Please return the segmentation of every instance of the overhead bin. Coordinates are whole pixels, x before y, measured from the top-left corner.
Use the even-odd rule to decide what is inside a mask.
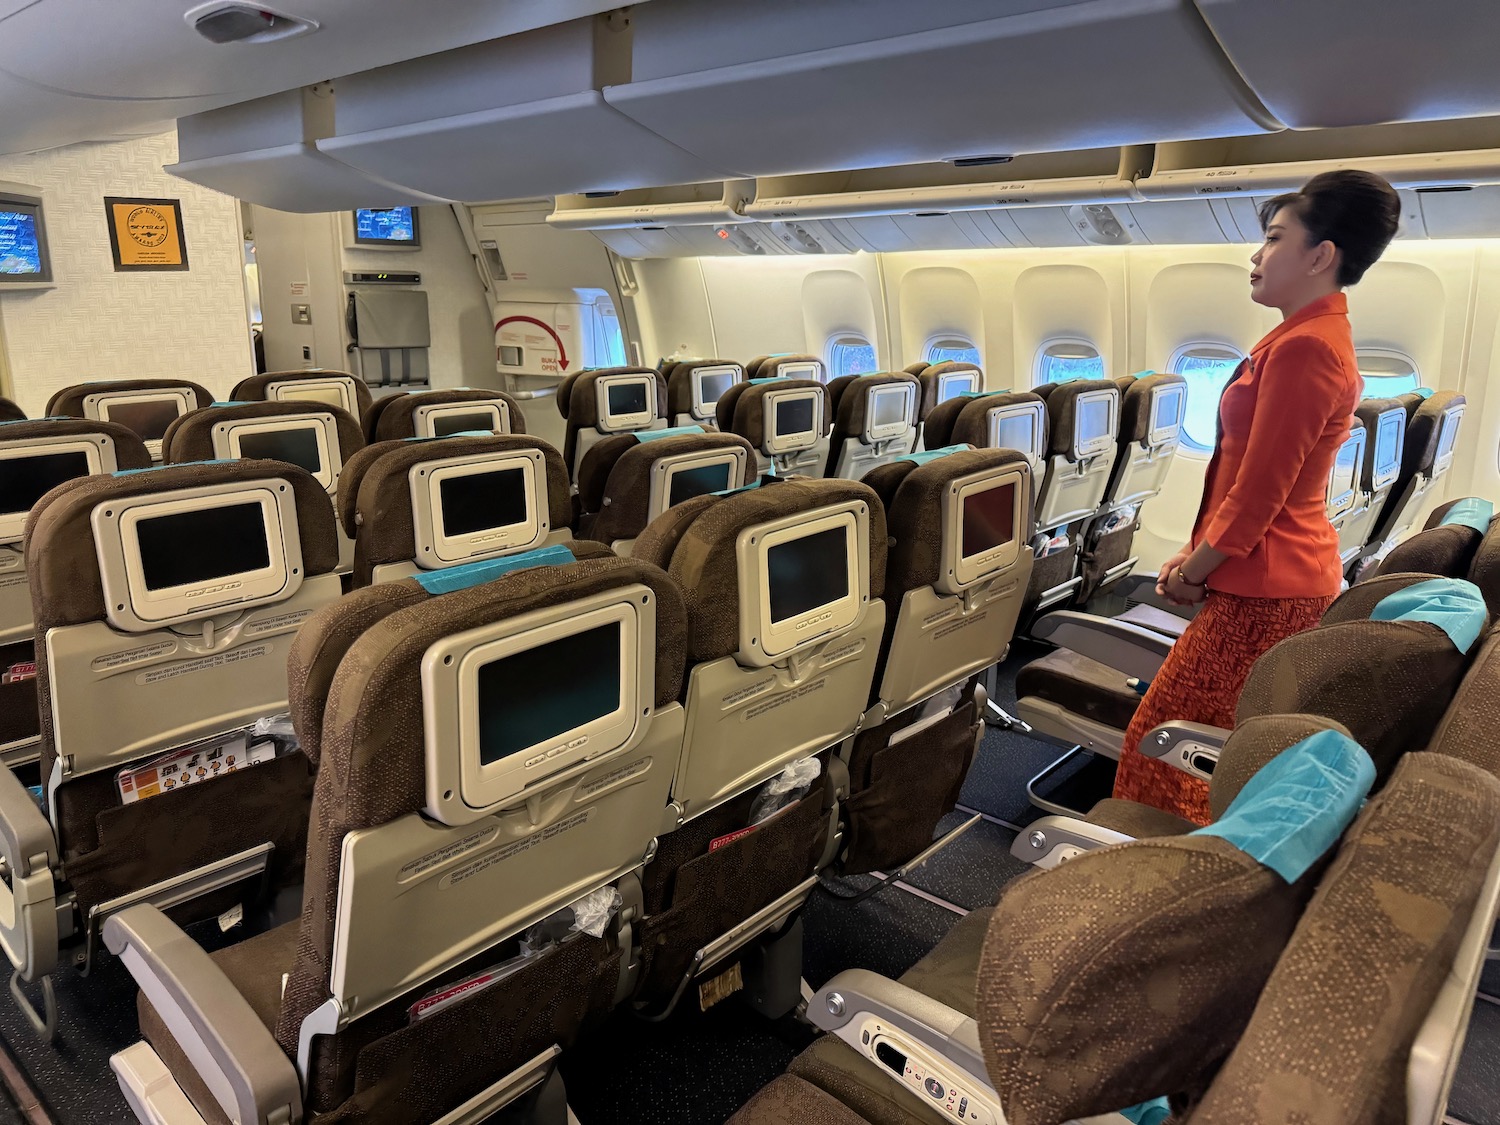
[[[956,0],[919,6],[907,0],[863,0],[858,4],[809,4],[802,0],[656,0],[633,9],[634,42],[630,80],[604,89],[606,102],[703,160],[742,175],[773,176],[821,170],[1148,143],[1161,139],[1235,135],[1281,127],[1251,96],[1190,5],[1177,0],[1030,0],[997,17],[993,0]]]
[[[327,84],[270,96],[185,117],[177,122],[179,161],[165,169],[172,175],[253,203],[283,211],[311,213],[363,208],[419,205],[447,201],[403,188],[351,167],[319,151],[310,139],[333,131],[333,94]]]
[[[754,180],[743,179],[718,183],[705,183],[629,191],[560,195],[546,222],[562,229],[597,230],[684,224],[722,225],[743,222],[745,205],[755,196]]]
[[[1500,41],[1500,5],[1469,0],[1357,0],[1341,3],[1310,3],[1305,0],[1196,0],[1197,6],[1225,51],[1259,98],[1280,119],[1296,130],[1388,122],[1433,120],[1500,113],[1500,69],[1495,66],[1495,44]]]
[[[622,17],[601,16],[548,27],[338,79],[337,133],[317,143],[321,151],[374,176],[420,191],[449,198],[473,200],[634,189],[657,184],[731,180],[730,168],[694,156],[607,105],[600,87],[629,73],[630,21]]]
[[[1135,183],[1142,200],[1162,200],[1243,195],[1270,195],[1295,189],[1317,173],[1343,168],[1359,168],[1380,174],[1399,188],[1459,187],[1500,182],[1500,119],[1489,118],[1428,123],[1375,126],[1157,144],[1152,172]]]

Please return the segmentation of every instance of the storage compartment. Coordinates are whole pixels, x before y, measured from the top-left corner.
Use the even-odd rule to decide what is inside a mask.
[[[33,741],[40,737],[40,719],[37,700],[37,678],[33,677],[0,685],[0,746]],[[30,640],[0,646],[0,674],[19,664],[35,663],[34,643]]]
[[[757,788],[716,807],[661,838],[657,855],[642,876],[646,917],[639,927],[642,968],[638,999],[665,999],[675,992],[695,953],[813,875],[823,851],[827,825],[825,769],[805,797],[743,835],[713,844],[746,828]]]
[[[843,807],[849,838],[842,869],[844,875],[899,868],[931,844],[938,822],[953,810],[974,755],[982,729],[972,697],[939,721],[901,740],[902,731],[918,722],[919,707],[856,736],[849,762],[851,793]]]
[[[1109,571],[1121,566],[1130,558],[1134,535],[1139,524],[1133,518],[1127,525],[1099,534],[1091,532],[1083,552],[1081,570],[1083,580],[1077,600],[1083,604],[1129,574],[1128,570],[1109,578]]]

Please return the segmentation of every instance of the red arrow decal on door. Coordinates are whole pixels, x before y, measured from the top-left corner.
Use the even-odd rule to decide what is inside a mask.
[[[536,326],[546,332],[557,344],[559,371],[566,371],[568,363],[563,342],[557,332],[548,324],[536,318],[523,315],[514,315],[502,319],[495,324],[495,332],[499,331],[502,326],[514,322],[522,322]]]

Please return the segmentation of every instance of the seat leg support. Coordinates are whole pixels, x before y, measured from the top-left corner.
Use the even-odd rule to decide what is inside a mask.
[[[52,976],[48,974],[40,977],[43,997],[43,1011],[39,1013],[22,989],[19,972],[12,972],[10,980],[10,992],[18,1008],[41,1040],[45,1043],[51,1043],[56,1037],[58,1022],[58,1010]]]

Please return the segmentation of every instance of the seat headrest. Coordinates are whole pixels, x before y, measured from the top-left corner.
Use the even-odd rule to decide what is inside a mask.
[[[1377,576],[1413,573],[1449,577],[1468,577],[1482,539],[1481,533],[1467,526],[1456,524],[1436,527],[1423,531],[1400,543],[1385,556],[1376,572]]]
[[[822,383],[827,381],[826,368],[821,358],[810,354],[786,354],[763,357],[754,376],[750,376],[747,371],[747,377],[762,378],[785,378],[808,379]]]
[[[578,478],[579,496],[584,512],[598,515],[588,534],[606,543],[638,537],[648,524],[653,483],[652,468],[660,460],[681,455],[739,450],[744,453],[746,477],[753,479],[756,471],[755,451],[748,441],[737,434],[697,432],[643,441],[631,434],[610,436],[585,455]]]
[[[977,1005],[981,1047],[1006,1119],[1012,1125],[1043,1125],[1096,1115],[1202,1083],[1237,1041],[1340,836],[1352,821],[1374,773],[1368,757],[1356,743],[1335,730],[1322,730],[1287,747],[1248,783],[1228,809],[1223,827],[1089,851],[1061,865],[1020,878],[1006,889],[992,917],[980,959]]]
[[[587,372],[580,370],[567,376],[558,384],[554,399],[555,404],[561,416],[566,420],[569,416],[572,390],[579,377]]]
[[[214,400],[212,394],[200,384],[180,379],[143,378],[135,379],[103,380],[64,387],[50,397],[45,413],[49,416],[61,416],[83,417],[83,405],[85,397],[94,393],[186,389],[190,391],[197,408],[208,407]]]
[[[1408,427],[1404,442],[1400,480],[1408,480],[1417,473],[1427,473],[1431,471],[1437,458],[1438,445],[1442,432],[1443,417],[1452,409],[1466,404],[1465,396],[1451,391],[1437,391],[1423,399],[1418,399]]]
[[[352,413],[359,421],[372,404],[373,399],[368,384],[359,376],[343,369],[315,369],[276,371],[258,374],[242,380],[231,390],[230,399],[234,401],[259,401],[266,400],[272,385],[280,382],[309,380],[322,378],[351,380],[353,384],[356,400]]]
[[[504,404],[510,421],[510,433],[526,434],[525,416],[519,401],[505,392],[476,388],[455,388],[384,397],[367,414],[367,441],[397,440],[418,436],[416,432],[416,411],[425,406],[499,402]]]
[[[995,408],[1026,405],[1040,405],[1040,444],[1045,455],[1048,438],[1050,407],[1043,404],[1039,396],[1031,392],[1004,392],[964,398],[960,407],[947,438],[942,444],[966,444],[986,448],[989,444],[988,419],[989,411]],[[945,403],[938,410],[946,410],[950,404]],[[934,444],[937,435],[927,443]]]
[[[1500,740],[1495,737],[1496,720],[1495,700],[1500,698],[1500,626],[1494,626],[1484,638],[1466,675],[1449,704],[1428,745],[1429,750],[1479,766],[1492,775],[1500,776]]]
[[[829,384],[829,410],[834,412],[833,432],[857,441],[864,431],[872,394],[880,387],[907,385],[912,387],[913,427],[917,421],[916,407],[920,404],[921,387],[917,377],[902,373],[880,373],[848,377],[850,381],[837,391],[833,388],[843,380],[835,380]]]
[[[1082,396],[1093,392],[1106,391],[1118,401],[1119,389],[1111,379],[1088,380],[1078,379],[1051,385],[1052,389],[1046,394],[1049,428],[1047,456],[1075,459],[1075,426],[1078,400]],[[1116,418],[1117,433],[1119,414]]]
[[[1492,501],[1477,497],[1465,497],[1443,503],[1432,511],[1424,525],[1424,529],[1455,525],[1466,526],[1484,535],[1495,515]]]
[[[344,463],[365,445],[363,434],[358,421],[342,409],[316,402],[282,402],[252,401],[221,405],[183,415],[171,423],[162,440],[162,458],[169,463],[211,460],[218,456],[214,449],[213,427],[226,422],[300,415],[319,415],[333,417],[337,430],[340,458]]]
[[[1492,615],[1500,615],[1500,521],[1492,523],[1481,538],[1475,550],[1468,574],[1469,579],[1479,588]]]
[[[656,411],[658,418],[666,417],[666,381],[659,372],[652,368],[624,366],[626,367],[605,368],[582,372],[572,381],[569,391],[566,417],[570,428],[587,428],[597,426],[599,419],[594,385],[600,378],[611,375],[636,374],[652,376],[657,386]]]
[[[0,397],[0,422],[8,422],[26,420],[26,415],[17,403],[8,398]]]
[[[1343,841],[1265,986],[1254,1014],[1234,1050],[1191,1116],[1195,1124],[1218,1125],[1307,1119],[1310,1112],[1321,1122],[1373,1121],[1389,1112],[1405,1119],[1406,1073],[1412,1060],[1413,1039],[1449,977],[1458,948],[1469,927],[1500,839],[1500,782],[1486,772],[1439,754],[1413,753],[1404,760],[1384,790],[1370,801]]]
[[[667,385],[667,409],[669,417],[692,413],[694,402],[694,374],[701,369],[716,367],[733,367],[736,383],[744,380],[745,374],[740,365],[731,361],[715,359],[675,360],[663,370]]]
[[[1182,386],[1185,401],[1186,381],[1183,376],[1171,373],[1152,373],[1139,376],[1124,376],[1114,381],[1122,393],[1118,438],[1121,443],[1148,443],[1153,430],[1153,407],[1158,389],[1175,386]],[[1178,415],[1174,413],[1174,421]]]
[[[917,377],[921,389],[918,405],[918,419],[923,422],[940,403],[939,397],[944,376],[972,372],[976,378],[972,391],[981,392],[985,389],[983,372],[977,364],[964,361],[946,361],[938,364],[922,364],[919,372],[907,368],[906,373]]]
[[[689,617],[686,656],[693,664],[719,659],[738,652],[740,641],[740,603],[737,543],[741,531],[762,523],[851,501],[862,501],[868,506],[869,598],[881,597],[885,583],[888,537],[884,510],[873,490],[861,483],[835,479],[785,478],[718,497],[702,496],[670,509],[647,527],[636,541],[631,557],[658,564],[676,580],[685,593]]]
[[[418,465],[457,457],[523,451],[541,452],[546,469],[546,482],[538,481],[538,488],[545,493],[549,526],[554,529],[566,528],[571,523],[572,505],[568,472],[559,452],[547,442],[525,435],[456,435],[452,437],[381,442],[366,447],[346,464],[338,499],[340,521],[347,536],[356,540],[354,576],[357,585],[369,583],[374,566],[415,559],[416,533],[409,474]]]
[[[42,636],[47,629],[107,619],[92,520],[97,505],[132,497],[162,494],[209,485],[247,483],[280,477],[293,489],[304,574],[310,577],[330,573],[337,567],[339,551],[332,506],[324,489],[307,470],[282,462],[258,460],[200,462],[134,470],[115,474],[76,478],[49,492],[32,510],[26,524],[26,556],[37,634]]]
[[[906,366],[903,370],[908,374],[919,376],[932,365],[926,361],[917,361]]]
[[[817,381],[793,379],[776,379],[768,382],[738,384],[722,397],[716,407],[716,415],[720,431],[736,433],[744,438],[757,450],[763,449],[768,436],[763,399],[769,394],[794,389],[815,389],[824,402],[822,432],[826,434],[831,426],[827,387]]]
[[[1237,721],[1264,714],[1301,713],[1320,715],[1344,724],[1375,761],[1379,784],[1387,779],[1402,754],[1425,746],[1468,668],[1475,641],[1486,626],[1487,617],[1479,591],[1468,582],[1429,578],[1407,584],[1382,598],[1370,609],[1370,619],[1330,622],[1279,642],[1254,664],[1238,702]],[[1387,579],[1383,578],[1351,587],[1350,594]]]
[[[132,430],[120,424],[73,417],[60,417],[11,422],[0,425],[0,445],[34,441],[38,439],[77,435],[106,435],[113,441],[117,470],[150,468],[153,460],[142,439]]]
[[[1364,425],[1369,436],[1365,457],[1360,470],[1360,485],[1368,492],[1390,484],[1399,476],[1408,425],[1404,404],[1397,398],[1374,398],[1361,400],[1355,408],[1355,417]]]

